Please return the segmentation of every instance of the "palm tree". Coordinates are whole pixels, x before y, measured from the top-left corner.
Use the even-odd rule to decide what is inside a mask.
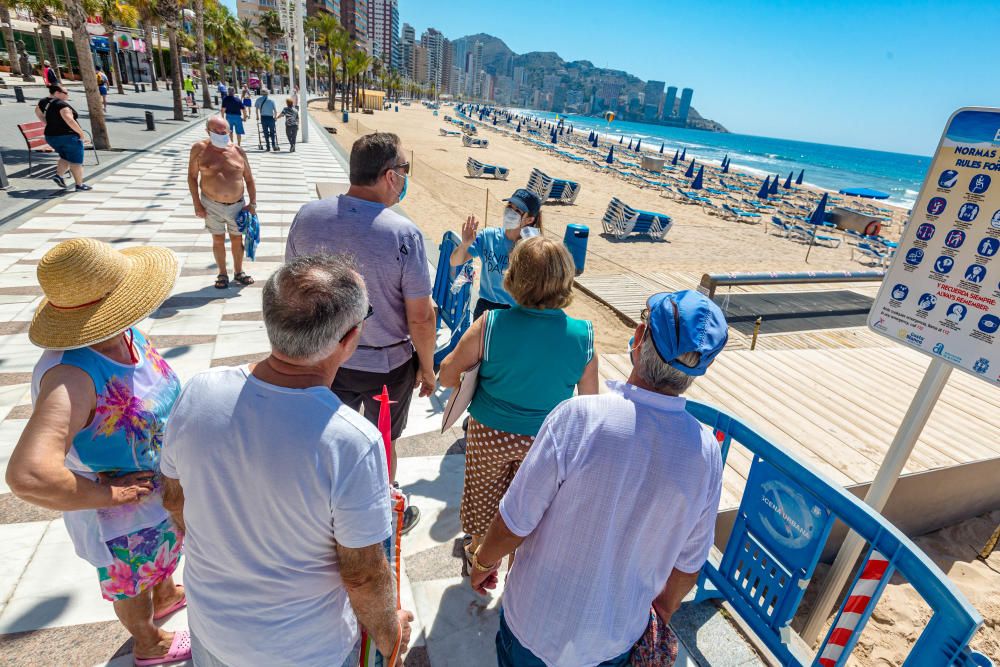
[[[108,150],[111,146],[103,109],[103,103],[98,89],[95,66],[91,55],[90,44],[90,36],[86,29],[86,22],[89,14],[82,0],[65,0],[65,8],[71,29],[87,103],[93,141],[96,148]]]
[[[357,112],[358,90],[360,76],[367,71],[371,64],[372,59],[364,49],[356,49],[350,55],[348,59],[348,71],[350,79],[352,83],[352,93],[351,97],[353,110]]]
[[[4,41],[7,47],[12,76],[20,76],[21,74],[16,46],[16,37],[13,30],[10,10],[17,4],[12,0],[0,0],[0,20],[3,24],[3,31]]]
[[[327,13],[318,13],[306,21],[306,28],[315,31],[318,43],[325,49],[326,53],[328,69],[328,96],[327,107],[328,111],[333,111],[335,106],[336,90],[336,72],[340,57],[337,51],[337,45],[341,38],[341,34],[346,34],[336,17]]]
[[[138,20],[138,13],[135,7],[124,4],[118,0],[82,0],[84,8],[90,15],[97,15],[101,17],[105,28],[106,34],[110,34],[111,51],[110,66],[112,80],[116,83],[118,92],[121,96],[125,94],[120,72],[118,70],[118,50],[117,43],[114,37],[114,25],[121,25],[134,28]]]
[[[21,0],[20,5],[28,9],[38,24],[42,37],[42,50],[44,59],[49,60],[61,78],[61,74],[55,54],[55,47],[51,27],[55,20],[55,13],[63,9],[62,0]]]
[[[194,0],[194,4],[196,31],[196,48],[198,59],[201,78],[202,98],[202,104],[204,109],[212,109],[211,100],[208,87],[207,64],[205,33],[205,0]]]
[[[184,112],[181,91],[181,71],[180,48],[178,33],[180,8],[177,0],[157,0],[157,12],[162,22],[167,26],[169,50],[170,51],[174,120],[184,121]]]
[[[154,49],[153,42],[152,29],[157,20],[156,4],[157,0],[128,0],[129,4],[137,10],[143,31],[144,40],[147,46],[146,57],[147,64],[151,72],[154,72],[153,61],[153,53]],[[159,76],[153,76],[151,82],[151,87],[153,91],[158,91],[158,80]],[[157,73],[162,76],[164,73],[162,70],[162,53],[160,59],[160,71]]]
[[[274,45],[285,35],[280,18],[276,11],[272,10],[268,10],[259,16],[257,25],[258,33],[263,40],[264,44],[265,53],[272,61],[275,53]],[[267,70],[273,75],[274,71],[273,64]]]

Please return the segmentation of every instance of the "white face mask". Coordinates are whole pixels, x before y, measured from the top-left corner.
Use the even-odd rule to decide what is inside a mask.
[[[229,138],[228,134],[220,134],[213,132],[209,132],[209,137],[213,146],[218,148],[223,149],[227,148],[229,144]]]
[[[509,208],[504,210],[503,219],[503,225],[506,230],[511,230],[518,229],[521,225],[521,217],[519,213],[513,209]]]

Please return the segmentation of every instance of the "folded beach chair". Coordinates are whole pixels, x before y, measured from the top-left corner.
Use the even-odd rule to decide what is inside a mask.
[[[550,199],[566,204],[573,204],[580,191],[581,187],[577,182],[553,178],[536,168],[532,170],[527,187],[531,191],[538,195],[543,202]]]
[[[444,128],[440,128],[439,131],[441,136],[447,136],[445,137],[456,136],[460,136],[462,133],[456,130],[448,130]]]
[[[617,198],[612,198],[601,223],[606,234],[612,235],[619,239],[626,239],[631,233],[645,234],[656,240],[662,240],[672,227],[672,219],[664,214],[638,210],[630,207]]]
[[[482,163],[469,156],[467,160],[467,171],[471,177],[480,178],[487,176],[491,176],[496,179],[502,180],[506,180],[509,174],[508,168]]]
[[[467,134],[463,134],[462,138],[463,146],[468,147],[487,148],[489,143],[487,139],[481,139],[473,137]]]

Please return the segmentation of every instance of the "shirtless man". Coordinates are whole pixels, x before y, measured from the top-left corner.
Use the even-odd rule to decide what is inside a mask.
[[[205,224],[213,239],[213,253],[220,270],[214,286],[219,289],[228,288],[229,280],[226,264],[225,236],[228,231],[230,237],[235,272],[234,281],[244,286],[253,284],[254,280],[242,270],[244,251],[243,240],[235,219],[242,210],[256,211],[256,188],[250,165],[244,150],[230,142],[226,120],[219,116],[211,116],[206,123],[208,138],[194,144],[190,152],[188,182],[196,216],[205,219]],[[249,198],[249,205],[244,202],[244,182]]]

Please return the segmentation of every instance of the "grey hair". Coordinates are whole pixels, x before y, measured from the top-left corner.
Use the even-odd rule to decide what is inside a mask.
[[[652,342],[647,328],[643,343],[639,351],[639,358],[636,370],[640,378],[648,385],[658,391],[679,396],[689,389],[696,377],[687,374],[663,361]],[[677,358],[680,363],[692,366],[697,364],[700,359],[700,352],[688,352]]]
[[[347,255],[313,255],[296,258],[286,263],[269,278],[263,289],[262,307],[264,323],[273,351],[292,359],[309,363],[327,357],[348,333],[364,321],[369,305],[366,288],[353,260]]]

